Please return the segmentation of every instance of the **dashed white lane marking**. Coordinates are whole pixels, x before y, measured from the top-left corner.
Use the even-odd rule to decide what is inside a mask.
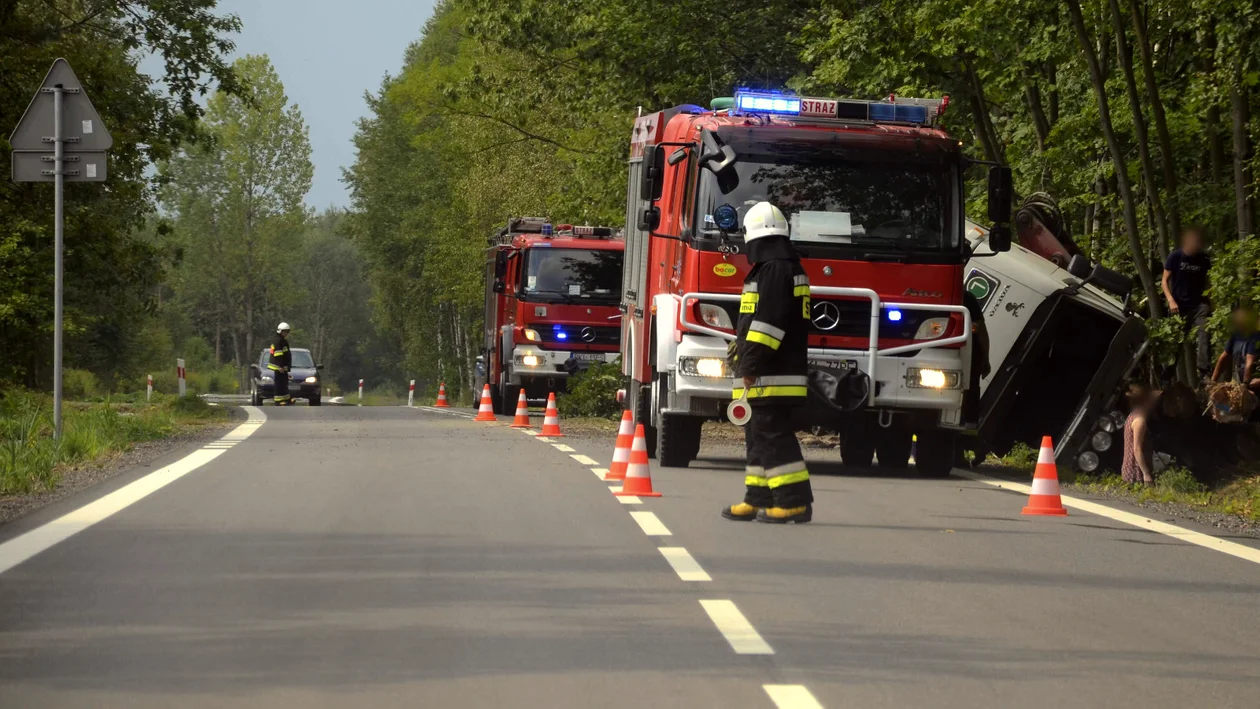
[[[536,440],[547,443],[554,443],[553,439],[541,436],[538,436],[534,439]]]
[[[212,449],[200,448],[179,460],[144,476],[117,490],[26,533],[0,544],[0,574],[137,502],[222,455],[225,449]],[[239,441],[249,437],[265,422],[266,416],[259,407],[243,406],[249,418],[221,440]]]
[[[597,461],[586,456],[581,454],[575,454],[570,456],[572,458],[576,461],[581,464],[590,466],[597,465]]]
[[[659,550],[677,574],[682,581],[690,581],[706,582],[712,580],[710,576],[695,560],[684,547],[660,547]]]
[[[731,600],[699,600],[700,603],[712,621],[737,654],[769,655],[774,653],[773,649],[766,643]]]
[[[672,536],[672,534],[653,512],[647,511],[631,511],[630,515],[647,535],[652,536]]]
[[[767,684],[762,686],[778,709],[822,709],[822,705],[817,701],[804,685],[775,685]]]
[[[608,469],[595,467],[590,469],[593,474],[597,477],[603,480],[604,476],[608,473]]]
[[[637,505],[642,504],[642,500],[638,496],[627,495],[623,496],[617,496],[614,498],[624,505]]]
[[[575,452],[575,449],[567,445],[563,444],[559,444],[553,443],[553,447],[562,452],[571,453]]]
[[[537,432],[531,429],[527,428],[517,429],[518,430],[526,435],[533,436],[538,436]]]
[[[1255,548],[1170,524],[1082,499],[1062,495],[1061,499],[1064,506],[1104,517],[1126,524],[1158,533],[1186,542],[1252,562],[1260,564],[1260,549]],[[1031,493],[1031,486],[992,478],[969,471],[954,469],[953,475],[1026,495]]]

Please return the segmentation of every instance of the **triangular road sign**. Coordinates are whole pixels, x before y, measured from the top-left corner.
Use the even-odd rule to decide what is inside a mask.
[[[112,138],[83,90],[82,86],[66,60],[60,58],[55,61],[12,134],[9,141],[14,151],[53,151],[54,121],[54,87],[59,85],[64,89],[62,105],[62,136],[66,143],[64,150],[68,152],[109,150],[112,146]]]

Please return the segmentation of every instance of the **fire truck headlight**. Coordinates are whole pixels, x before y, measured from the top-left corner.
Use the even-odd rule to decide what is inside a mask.
[[[516,359],[518,364],[528,367],[536,367],[541,363],[541,359],[539,356],[532,354],[526,354],[522,355],[518,355]]]
[[[1084,451],[1077,457],[1077,468],[1083,472],[1091,473],[1098,469],[1100,462],[1099,456],[1094,451]]]
[[[527,341],[538,341],[541,339],[539,333],[535,330],[526,328],[522,331]]]
[[[941,317],[936,318],[928,318],[921,323],[915,334],[914,339],[919,340],[924,340],[937,339],[944,335],[948,327],[949,322],[949,318]]]
[[[698,307],[698,312],[701,322],[711,327],[717,328],[734,329],[731,320],[726,310],[717,305],[701,303]]]
[[[679,357],[679,368],[684,375],[720,378],[724,378],[728,376],[726,372],[725,363],[721,358],[691,357]]]
[[[954,389],[959,388],[961,383],[961,372],[956,370],[943,370],[927,368],[908,368],[906,375],[906,386],[913,388]]]

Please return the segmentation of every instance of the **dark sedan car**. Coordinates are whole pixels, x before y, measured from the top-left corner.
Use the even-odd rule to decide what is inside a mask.
[[[322,369],[322,365],[316,365],[309,350],[305,349],[291,348],[291,360],[289,390],[290,396],[294,399],[306,399],[312,407],[321,405],[321,384],[318,370]],[[260,356],[259,362],[250,366],[251,378],[251,403],[260,407],[265,399],[274,398],[274,372],[266,367],[270,358],[269,349],[264,349]]]

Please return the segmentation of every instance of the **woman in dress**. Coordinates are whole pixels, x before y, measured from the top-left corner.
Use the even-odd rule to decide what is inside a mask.
[[[1158,398],[1158,393],[1141,384],[1132,384],[1127,395],[1131,411],[1125,422],[1123,430],[1123,456],[1121,474],[1124,481],[1131,483],[1154,484],[1153,462],[1149,431],[1149,418]]]

